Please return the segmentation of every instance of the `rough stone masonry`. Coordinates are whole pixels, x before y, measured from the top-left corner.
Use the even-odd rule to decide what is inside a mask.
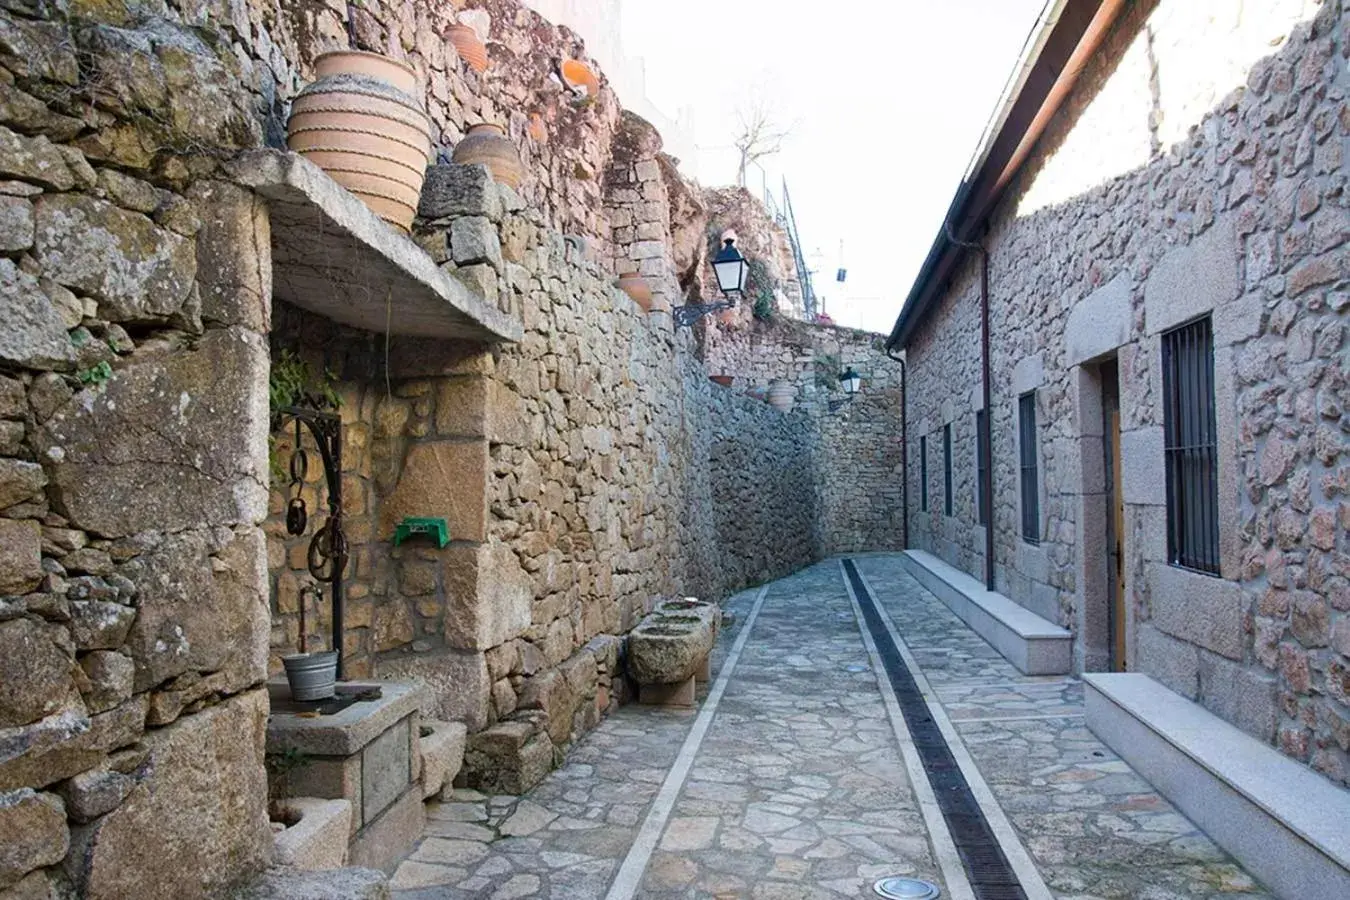
[[[9,0],[0,3],[0,449],[0,897],[179,898],[227,896],[271,855],[263,758],[268,662],[294,646],[304,588],[294,547],[280,540],[270,496],[268,382],[272,356],[290,348],[334,367],[343,401],[348,513],[353,550],[345,647],[355,671],[428,682],[437,708],[473,729],[465,778],[517,791],[540,777],[563,747],[622,695],[621,637],[656,598],[682,592],[709,597],[787,572],[829,551],[891,534],[892,505],[870,499],[899,463],[883,434],[894,404],[853,405],[872,419],[854,438],[879,441],[876,453],[853,451],[848,415],[830,412],[811,352],[771,328],[755,332],[736,389],[711,385],[698,340],[641,311],[611,284],[618,273],[640,270],[668,301],[700,299],[706,277],[706,206],[641,122],[623,114],[610,90],[576,104],[549,77],[558,56],[585,57],[580,39],[506,0],[364,3],[334,4]],[[473,121],[504,124],[530,174],[518,195],[471,172],[434,169],[429,180],[479,178],[466,206],[426,206],[416,239],[437,263],[525,326],[516,346],[393,341],[385,358],[383,341],[273,303],[268,203],[233,177],[228,162],[242,151],[281,145],[287,107],[322,50],[348,46],[348,24],[358,47],[409,60],[419,75],[442,159]],[[495,66],[482,78],[464,66],[438,33],[457,14],[487,30]],[[448,516],[454,541],[443,550],[389,544],[390,523],[417,510]],[[870,353],[870,336],[821,331],[821,354],[853,360],[878,387],[891,384],[890,364]],[[744,394],[774,378],[796,379],[802,405],[785,415]],[[848,508],[886,521],[837,520],[828,511]],[[543,123],[544,141],[526,134],[532,113]],[[306,622],[326,635],[323,604]],[[323,488],[305,486],[317,509]]]

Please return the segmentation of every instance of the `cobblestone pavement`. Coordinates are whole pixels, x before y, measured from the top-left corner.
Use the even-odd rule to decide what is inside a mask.
[[[904,873],[943,883],[837,561],[827,561],[767,586],[760,611],[695,755],[678,767],[676,761],[697,714],[631,706],[621,709],[573,747],[566,763],[523,799],[457,791],[455,802],[429,805],[426,836],[394,875],[399,900],[439,898],[604,898],[631,853],[636,897],[801,900],[872,896],[869,884],[883,874]],[[894,555],[858,556],[859,568],[907,644],[1053,894],[1062,900],[1266,897],[1256,883],[1084,728],[1081,684],[1074,678],[1022,676],[902,570]],[[723,632],[713,661],[718,676],[760,593],[750,590],[727,601],[735,620]],[[687,773],[668,811],[653,847],[638,837],[672,768]]]

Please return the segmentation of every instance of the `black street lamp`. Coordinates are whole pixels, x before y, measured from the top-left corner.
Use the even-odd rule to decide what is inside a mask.
[[[846,396],[842,399],[829,401],[829,408],[831,412],[836,411],[851,402],[861,389],[862,377],[849,365],[838,377]]]
[[[723,234],[723,245],[712,262],[719,288],[727,300],[704,304],[686,304],[672,310],[672,316],[675,327],[688,326],[706,315],[734,307],[738,299],[743,296],[749,273],[749,262],[734,246],[737,238],[734,232],[728,231]]]

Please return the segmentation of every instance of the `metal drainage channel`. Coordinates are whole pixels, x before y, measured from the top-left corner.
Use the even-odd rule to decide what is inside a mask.
[[[956,849],[968,875],[976,900],[1027,900],[1026,895],[1003,852],[898,649],[880,618],[874,599],[863,582],[852,559],[844,559],[843,566],[856,595],[917,751],[921,759]]]

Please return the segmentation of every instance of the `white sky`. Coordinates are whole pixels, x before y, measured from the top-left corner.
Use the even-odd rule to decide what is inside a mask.
[[[624,0],[622,13],[624,53],[645,60],[647,96],[672,118],[680,108],[694,107],[699,180],[708,185],[734,183],[737,157],[732,147],[737,107],[758,90],[794,129],[781,154],[765,162],[773,189],[786,174],[805,250],[828,313],[839,323],[888,333],[987,123],[1044,0],[839,0],[827,4],[774,0]],[[835,283],[842,241],[847,283]]]

